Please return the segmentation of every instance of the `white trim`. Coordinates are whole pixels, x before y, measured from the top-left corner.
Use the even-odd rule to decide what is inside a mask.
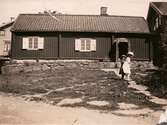
[[[44,49],[44,38],[43,37],[31,36],[29,37],[23,37],[22,41],[23,39],[22,44],[22,49],[31,50],[35,50]],[[38,39],[37,44],[37,48],[34,48],[35,40],[36,37]],[[32,48],[29,47],[29,41],[30,43],[29,39],[32,38]]]
[[[22,43],[22,49],[28,49],[29,48],[28,45],[29,45],[28,42],[29,44],[28,37],[24,37]]]
[[[75,39],[75,51],[80,51],[81,49],[81,40],[79,39]]]
[[[44,49],[44,38],[40,37],[38,37],[38,49]]]
[[[96,51],[96,39],[88,38],[82,38],[78,39],[75,39],[75,50],[82,52],[87,52]],[[86,48],[88,40],[90,41],[90,49],[89,50]],[[81,41],[84,41],[84,49],[81,49]]]
[[[96,39],[92,39],[91,42],[90,48],[91,46],[91,51],[96,51]]]

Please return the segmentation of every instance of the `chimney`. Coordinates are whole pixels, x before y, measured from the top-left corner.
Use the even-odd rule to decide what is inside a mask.
[[[102,16],[107,16],[108,15],[107,12],[107,7],[101,7],[100,10],[101,11],[100,14]]]
[[[10,20],[13,21],[16,19],[14,17],[10,17]]]

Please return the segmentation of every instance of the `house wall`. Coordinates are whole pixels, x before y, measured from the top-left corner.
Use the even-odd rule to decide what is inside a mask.
[[[62,37],[60,44],[60,57],[63,58],[72,58],[89,59],[99,59],[110,58],[110,53],[112,41],[112,35],[97,34],[87,33],[64,33],[63,32]],[[91,38],[96,39],[96,51],[92,52],[83,52],[75,51],[75,39],[77,38]]]
[[[37,58],[44,59],[58,59],[56,58],[63,59],[110,59],[115,62],[115,57],[116,53],[113,42],[113,37],[114,39],[115,34],[103,33],[13,33],[12,50],[12,58],[15,59],[39,59]],[[150,45],[148,41],[145,38],[138,36],[129,37],[129,35],[125,35],[123,36],[118,36],[121,37],[125,37],[129,39],[130,43],[131,49],[135,54],[135,59],[138,60],[150,60],[151,56],[150,52]],[[23,50],[22,47],[22,38],[27,36],[43,36],[44,38],[44,49],[42,50]],[[96,39],[96,51],[88,52],[83,52],[75,51],[75,39],[77,39],[78,38],[91,38]]]
[[[11,57],[17,59],[31,59],[46,58],[50,59],[57,58],[58,56],[58,35],[57,33],[48,35],[44,34],[29,33],[19,34],[21,33],[16,33],[15,35],[15,33],[11,36],[13,37],[12,40],[12,53]],[[22,38],[24,37],[31,36],[35,36],[35,35],[44,37],[44,49],[40,50],[28,50],[22,49]]]
[[[151,7],[150,6],[148,14],[148,18],[147,19],[150,30],[153,33],[157,35],[152,39],[153,47],[153,59],[154,65],[160,66],[164,66],[162,65],[167,64],[167,16],[164,16],[157,12]],[[156,29],[154,29],[155,21],[157,17],[159,20],[158,28]]]
[[[154,28],[156,21],[155,20],[158,16],[159,18],[159,14],[157,14],[155,10],[151,7],[149,9],[147,20],[150,31],[153,32],[155,31]]]
[[[132,52],[134,52],[135,55],[134,56],[135,59],[138,60],[150,60],[152,58],[152,54],[151,45],[150,41],[144,38],[129,38],[130,42],[130,47],[132,48],[130,48]]]
[[[4,49],[4,40],[12,41],[11,40],[11,35],[10,28],[12,27],[9,27],[3,30],[5,30],[5,35],[4,36],[0,36],[0,56],[4,56],[8,55],[8,52],[5,52]]]

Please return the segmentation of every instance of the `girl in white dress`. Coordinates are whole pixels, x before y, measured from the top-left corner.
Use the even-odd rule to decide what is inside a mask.
[[[130,80],[131,70],[130,66],[131,64],[131,59],[134,55],[134,53],[132,52],[128,52],[126,60],[123,65],[123,70],[125,74],[126,78],[126,80]]]

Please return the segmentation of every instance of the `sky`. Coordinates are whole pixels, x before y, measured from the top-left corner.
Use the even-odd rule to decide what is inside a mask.
[[[64,14],[73,14],[92,15],[96,15],[100,14],[100,7],[104,6],[109,8],[108,9],[107,13],[110,15],[132,16],[139,16],[146,17],[147,15],[149,4],[150,1],[158,1],[167,2],[167,0],[4,0],[0,0],[0,13],[1,11],[0,18],[0,24],[5,23],[10,21],[10,17],[15,17],[15,18],[21,13],[35,13],[42,12],[45,10],[49,10],[56,11],[60,12]]]

